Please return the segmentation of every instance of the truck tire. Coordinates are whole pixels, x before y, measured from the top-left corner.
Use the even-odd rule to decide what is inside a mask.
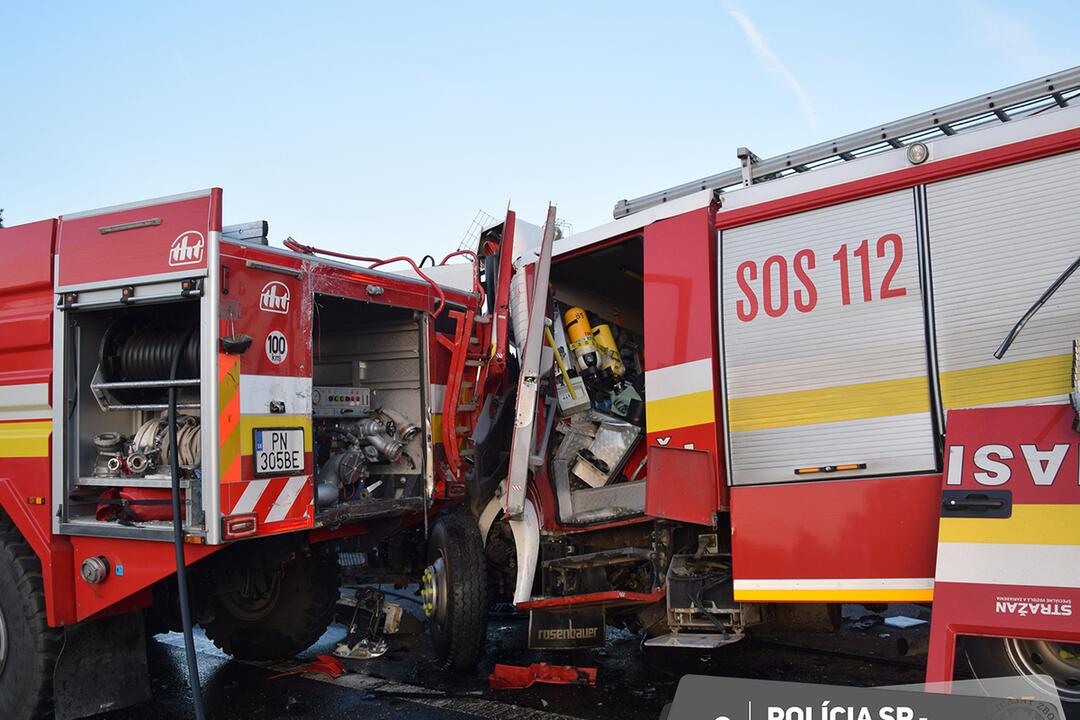
[[[458,672],[473,670],[483,654],[487,627],[487,600],[486,559],[477,521],[470,515],[445,515],[437,520],[432,530],[428,550],[428,563],[421,586],[436,658],[441,668]]]
[[[1024,677],[1033,688],[1048,692],[1057,692],[1067,716],[1080,717],[1080,646],[1072,644],[1011,638],[965,637],[960,639],[961,655],[975,678],[981,680],[1005,677]],[[1035,675],[1039,674],[1053,678],[1055,687],[1051,687]]]
[[[0,718],[7,720],[30,720],[51,716],[53,696],[52,680],[53,672],[62,642],[62,630],[47,625],[43,580],[39,561],[10,520],[0,513]]]
[[[203,623],[206,634],[221,650],[240,660],[274,660],[292,657],[314,644],[326,630],[333,619],[340,592],[340,570],[335,558],[320,555],[310,556],[301,555],[284,563],[278,570],[252,569],[242,573],[241,588],[214,595],[211,600],[211,618]]]

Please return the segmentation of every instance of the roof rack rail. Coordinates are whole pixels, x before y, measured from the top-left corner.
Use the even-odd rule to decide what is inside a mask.
[[[613,214],[616,219],[683,197],[706,190],[718,192],[780,178],[830,164],[852,160],[919,141],[930,140],[1070,106],[1071,102],[1080,100],[1080,66],[889,123],[820,143],[789,153],[762,160],[746,148],[737,149],[741,167],[629,200],[621,200],[615,206]]]

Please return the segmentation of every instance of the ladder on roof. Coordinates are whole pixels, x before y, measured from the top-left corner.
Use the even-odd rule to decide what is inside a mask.
[[[616,219],[683,197],[707,190],[717,192],[776,179],[831,164],[852,160],[917,142],[931,140],[1067,107],[1074,101],[1080,101],[1080,66],[889,123],[820,143],[789,153],[762,160],[744,147],[737,150],[741,167],[629,200],[620,200],[612,213]]]

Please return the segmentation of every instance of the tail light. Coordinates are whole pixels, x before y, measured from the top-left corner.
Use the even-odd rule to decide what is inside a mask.
[[[223,538],[226,540],[232,540],[252,536],[257,533],[257,516],[254,514],[243,514],[226,517],[223,520]]]

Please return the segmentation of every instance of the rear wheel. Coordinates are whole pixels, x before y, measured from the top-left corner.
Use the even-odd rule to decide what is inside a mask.
[[[1048,641],[1007,638],[982,638],[968,637],[962,639],[962,653],[973,674],[979,679],[1016,676],[1023,677],[1033,688],[1050,693],[1056,692],[1060,698],[1064,707],[1075,713],[1080,712],[1080,645]],[[1052,679],[1049,683],[1039,676],[1047,676]]]
[[[335,558],[323,556],[299,556],[274,569],[254,568],[244,571],[230,583],[228,591],[215,595],[212,600],[212,619],[203,624],[207,636],[222,650],[239,659],[248,660],[270,660],[291,657],[314,644],[332,621],[339,596],[339,569]]]
[[[440,518],[434,525],[429,544],[428,565],[423,574],[421,591],[437,660],[443,668],[459,671],[473,670],[482,655],[486,641],[487,601],[486,559],[476,518],[466,515],[448,515]]]
[[[0,516],[0,716],[6,720],[29,720],[50,715],[52,705],[52,676],[61,643],[62,631],[47,625],[43,582],[39,561],[8,518]]]

